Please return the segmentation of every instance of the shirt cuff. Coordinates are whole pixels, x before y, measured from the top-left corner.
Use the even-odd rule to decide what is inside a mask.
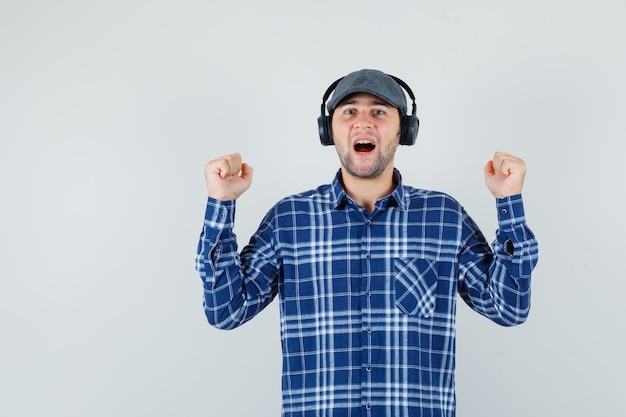
[[[215,243],[218,237],[223,231],[232,229],[234,227],[235,207],[235,200],[223,201],[208,197],[204,221],[204,237]]]
[[[503,229],[512,227],[516,225],[525,223],[525,216],[523,202],[521,193],[507,197],[496,199],[497,210],[498,214],[498,221],[499,227]]]

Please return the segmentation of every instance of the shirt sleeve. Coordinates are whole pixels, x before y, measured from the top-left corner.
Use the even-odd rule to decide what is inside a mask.
[[[268,221],[264,221],[255,235],[244,249],[246,255],[242,256],[238,251],[237,237],[233,231],[235,215],[235,201],[219,201],[209,197],[206,208],[203,228],[199,240],[196,256],[196,268],[204,285],[204,310],[210,324],[221,329],[231,329],[239,326],[251,319],[270,303],[277,293],[277,273],[275,257],[272,247],[272,236]]]
[[[538,260],[538,246],[535,236],[526,223],[523,203],[521,194],[496,200],[498,215],[498,228],[494,242],[489,246],[480,230],[466,213],[463,222],[463,246],[459,259],[459,293],[467,304],[476,311],[501,325],[510,326],[522,323],[527,319],[530,308],[530,292],[531,274]]]

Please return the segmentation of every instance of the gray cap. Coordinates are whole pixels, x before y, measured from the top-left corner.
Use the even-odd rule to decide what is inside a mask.
[[[363,69],[351,73],[345,76],[337,85],[331,97],[327,102],[327,109],[329,114],[332,114],[337,105],[345,98],[350,95],[356,93],[368,93],[376,96],[386,101],[401,112],[401,116],[407,114],[407,101],[404,92],[399,84],[390,76],[378,70],[367,69]]]

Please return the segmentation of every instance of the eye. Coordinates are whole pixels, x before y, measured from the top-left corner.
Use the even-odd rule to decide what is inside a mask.
[[[375,115],[380,116],[382,116],[386,114],[386,111],[383,109],[374,109],[372,113]]]

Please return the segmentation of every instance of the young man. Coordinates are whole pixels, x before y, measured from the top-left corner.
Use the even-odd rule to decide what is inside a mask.
[[[474,310],[501,325],[510,326],[524,322],[530,305],[530,277],[538,256],[537,242],[525,222],[521,193],[526,169],[524,160],[498,151],[484,167],[486,185],[497,200],[499,228],[492,248],[460,204],[446,194],[413,188],[403,184],[400,173],[394,168],[394,155],[399,144],[412,144],[417,133],[417,116],[408,114],[403,81],[373,69],[353,72],[332,86],[332,98],[326,103],[329,115],[320,117],[321,142],[335,145],[342,166],[331,184],[281,200],[269,211],[247,246],[239,253],[233,230],[235,201],[250,185],[254,171],[235,153],[211,161],[204,167],[209,197],[195,265],[204,283],[204,306],[210,324],[228,330],[249,321],[279,294],[283,359],[283,416],[455,416],[455,325],[457,294]]]

